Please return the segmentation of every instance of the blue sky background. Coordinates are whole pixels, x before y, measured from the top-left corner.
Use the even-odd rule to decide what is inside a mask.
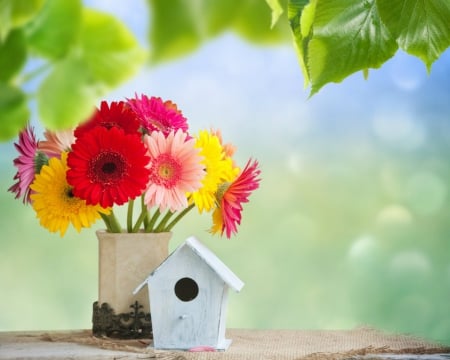
[[[400,52],[380,69],[371,71],[367,82],[359,72],[338,84],[329,84],[311,98],[305,89],[295,53],[290,44],[272,47],[261,47],[249,44],[229,32],[208,42],[196,52],[179,60],[148,68],[109,95],[108,100],[119,100],[141,93],[173,100],[188,118],[193,131],[212,127],[221,129],[225,139],[238,146],[237,159],[243,165],[249,157],[258,158],[263,172],[261,187],[245,208],[239,235],[230,241],[212,237],[206,232],[210,219],[192,214],[175,229],[172,248],[192,234],[196,235],[239,275],[246,284],[241,294],[231,295],[228,322],[229,327],[260,328],[348,328],[365,325],[387,330],[411,333],[450,344],[450,240],[449,165],[450,140],[450,51],[446,51],[427,74],[425,67],[418,59]],[[40,227],[31,208],[26,208],[7,191],[15,171],[11,161],[16,155],[12,143],[0,144],[0,195],[2,238],[0,245],[0,286],[4,289],[0,304],[6,311],[0,312],[0,330],[90,328],[91,303],[96,300],[96,242],[93,230],[71,231],[63,240]],[[144,0],[128,3],[92,0],[85,3],[113,13],[127,23],[145,47],[148,16]]]

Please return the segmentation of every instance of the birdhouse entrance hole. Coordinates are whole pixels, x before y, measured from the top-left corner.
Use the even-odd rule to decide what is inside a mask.
[[[199,291],[199,289],[197,284],[193,279],[186,277],[177,281],[175,285],[175,289],[174,290],[177,297],[182,301],[186,302],[194,300],[197,296]]]

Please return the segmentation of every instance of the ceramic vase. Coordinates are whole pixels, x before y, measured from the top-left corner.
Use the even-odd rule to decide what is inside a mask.
[[[115,314],[127,313],[131,312],[130,308],[136,301],[142,306],[141,311],[148,313],[150,308],[148,296],[143,292],[133,295],[133,290],[158,266],[167,258],[168,254],[169,244],[172,234],[171,232],[157,233],[146,233],[142,232],[134,233],[110,233],[104,230],[96,231],[99,247],[98,304],[106,303],[114,310]]]

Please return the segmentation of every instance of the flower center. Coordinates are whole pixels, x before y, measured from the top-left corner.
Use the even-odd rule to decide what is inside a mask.
[[[65,189],[65,194],[67,197],[68,198],[73,198],[74,196],[73,192],[71,187],[69,187]]]
[[[218,205],[220,206],[222,199],[225,193],[228,189],[231,184],[230,182],[224,182],[220,184],[219,184],[215,195]]]
[[[173,165],[172,167],[171,165],[173,164],[169,164],[165,163],[167,164],[161,164],[160,168],[159,169],[159,176],[167,180],[172,178],[174,171]]]
[[[103,173],[110,174],[114,173],[116,170],[116,164],[112,162],[108,162],[108,163],[103,164],[102,169]]]
[[[34,162],[34,170],[35,174],[39,174],[41,170],[44,165],[48,165],[49,161],[48,157],[42,152],[41,151],[37,151],[35,155]]]
[[[65,186],[62,190],[61,205],[61,209],[64,209],[63,213],[72,213],[76,212],[79,208],[81,203],[80,199],[74,196],[72,189],[73,188],[69,186]]]
[[[126,173],[127,165],[126,159],[120,153],[109,151],[102,152],[92,159],[89,165],[88,176],[93,182],[100,183],[107,185],[113,184],[117,182],[123,178]]]
[[[169,154],[162,154],[156,159],[153,165],[153,169],[151,177],[151,181],[159,185],[161,185],[167,188],[171,188],[176,185],[180,178],[181,171],[182,167],[180,163]]]
[[[105,121],[107,120],[100,122],[101,126],[102,126],[108,129],[108,130],[114,127],[120,127],[118,123],[117,122],[109,121]]]

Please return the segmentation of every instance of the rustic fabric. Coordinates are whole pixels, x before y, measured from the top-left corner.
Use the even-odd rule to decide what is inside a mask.
[[[305,360],[328,359],[333,360],[348,359],[356,356],[374,354],[423,354],[450,353],[450,347],[428,341],[417,337],[387,333],[369,328],[359,328],[351,330],[256,330],[231,329],[227,331],[227,338],[234,340],[226,352],[192,352],[155,350],[147,345],[151,345],[150,340],[120,340],[108,338],[99,338],[93,337],[90,330],[63,332],[34,333],[22,338],[27,341],[62,343],[73,343],[85,346],[113,351],[122,351],[128,354],[120,359],[176,359],[180,360],[199,359],[253,360],[268,359]]]

